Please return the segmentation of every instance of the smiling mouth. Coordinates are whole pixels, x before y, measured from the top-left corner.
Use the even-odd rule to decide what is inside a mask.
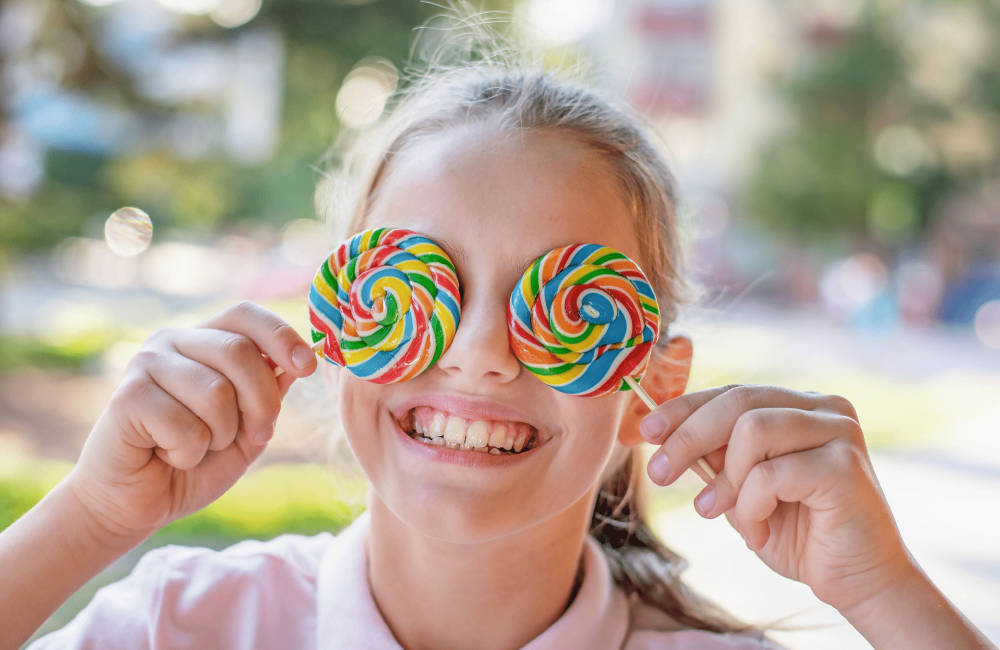
[[[471,420],[426,406],[419,406],[410,410],[400,419],[396,420],[402,431],[418,442],[458,450],[501,455],[515,455],[524,453],[540,445],[541,441],[538,430],[525,422],[505,421]]]

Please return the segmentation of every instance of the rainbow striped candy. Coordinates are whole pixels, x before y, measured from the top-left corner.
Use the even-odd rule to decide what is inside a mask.
[[[650,352],[659,335],[660,316],[657,301],[647,278],[632,260],[612,248],[593,244],[578,244],[555,249],[534,262],[513,290],[508,307],[509,340],[515,356],[542,381],[563,393],[594,397],[626,389],[624,378],[630,376],[638,380],[646,368]]]
[[[460,301],[457,276],[451,259],[440,247],[428,238],[408,230],[380,228],[364,231],[339,246],[319,268],[309,293],[309,309],[314,343],[325,339],[322,351],[328,361],[348,369],[358,377],[377,383],[401,382],[416,376],[434,364],[452,342],[460,319]]]

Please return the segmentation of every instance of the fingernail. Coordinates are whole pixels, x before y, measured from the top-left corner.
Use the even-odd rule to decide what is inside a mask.
[[[265,443],[270,440],[273,435],[275,427],[275,423],[272,423],[270,426],[260,431],[255,435],[254,439],[254,443],[260,445]]]
[[[657,440],[666,432],[668,423],[665,417],[661,414],[657,413],[653,413],[642,420],[640,424],[640,433],[646,440],[651,442]]]
[[[716,497],[714,488],[710,487],[706,487],[695,499],[694,504],[699,513],[703,516],[707,516],[711,511],[715,503]]]
[[[299,369],[305,369],[311,364],[314,354],[309,348],[302,346],[298,346],[293,350],[292,359],[293,364]]]
[[[653,482],[662,485],[666,482],[670,472],[670,464],[668,459],[662,450],[658,450],[651,456],[648,466],[648,473]]]

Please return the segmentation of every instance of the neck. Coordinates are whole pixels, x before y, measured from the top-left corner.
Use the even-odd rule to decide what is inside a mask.
[[[397,641],[407,650],[478,648],[485,650],[510,650],[521,648],[555,622],[565,610],[572,598],[589,523],[594,495],[588,492],[580,501],[550,520],[503,538],[478,543],[462,544],[429,538],[401,522],[375,494],[370,503],[370,531],[368,539],[368,577],[373,596],[382,615]]]

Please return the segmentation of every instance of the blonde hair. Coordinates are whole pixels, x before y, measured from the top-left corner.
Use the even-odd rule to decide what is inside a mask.
[[[337,227],[340,238],[360,231],[379,186],[394,160],[422,138],[461,126],[485,124],[502,133],[542,130],[574,137],[600,156],[614,173],[617,186],[630,210],[638,236],[642,263],[659,300],[662,318],[660,343],[667,343],[667,328],[690,293],[681,270],[682,251],[675,209],[676,183],[645,120],[626,105],[604,97],[588,87],[546,70],[524,50],[501,46],[503,40],[481,15],[451,17],[455,23],[446,29],[443,42],[420,68],[412,68],[387,118],[362,133],[346,133],[335,146],[332,171],[317,187],[317,212]],[[642,461],[638,448],[616,454],[597,495],[590,531],[606,553],[615,581],[627,593],[662,611],[682,626],[718,632],[745,631],[749,629],[709,602],[693,594],[678,578],[685,563],[659,541],[644,517],[641,491]]]

